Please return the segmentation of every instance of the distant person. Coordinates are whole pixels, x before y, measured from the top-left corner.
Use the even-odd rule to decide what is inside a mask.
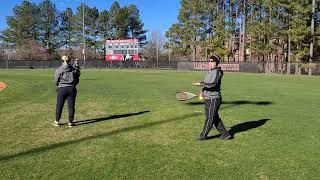
[[[130,61],[134,58],[129,54],[127,54],[125,58],[126,61]]]
[[[205,107],[206,117],[203,130],[198,138],[198,140],[206,140],[209,132],[212,128],[213,124],[220,133],[221,134],[219,138],[222,139],[227,140],[225,139],[230,139],[231,137],[230,133],[226,130],[224,125],[221,119],[220,119],[218,111],[222,102],[222,99],[220,91],[221,81],[223,74],[223,72],[220,67],[217,67],[220,61],[220,57],[214,55],[210,57],[209,62],[209,70],[206,75],[203,82],[199,83],[199,82],[193,84],[198,86],[202,86],[203,88],[201,94],[205,100]]]
[[[56,119],[53,124],[55,126],[60,126],[59,122],[61,117],[62,112],[65,101],[67,100],[68,105],[69,117],[69,121],[68,126],[73,128],[74,124],[75,104],[77,94],[77,90],[76,87],[79,82],[80,72],[80,68],[78,64],[78,59],[75,59],[75,62],[73,66],[70,64],[70,60],[68,56],[62,56],[62,65],[56,70],[55,75],[55,81],[57,88],[57,93],[56,114]]]

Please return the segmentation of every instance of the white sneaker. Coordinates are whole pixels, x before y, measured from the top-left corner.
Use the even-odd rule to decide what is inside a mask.
[[[59,122],[58,121],[54,121],[52,125],[57,127],[60,126]]]
[[[74,127],[76,125],[73,123],[68,123],[68,127]]]

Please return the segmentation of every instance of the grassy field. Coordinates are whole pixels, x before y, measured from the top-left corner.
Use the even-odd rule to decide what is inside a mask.
[[[53,79],[54,70],[0,70],[0,80],[8,83],[8,88],[0,92],[0,126],[1,130],[0,147],[0,179],[320,179],[320,117],[319,113],[320,91],[320,77],[264,75],[260,74],[225,73],[222,86],[223,100],[220,115],[228,129],[236,134],[234,140],[224,141],[218,139],[216,130],[211,131],[211,140],[199,142],[196,139],[202,129],[204,120],[204,105],[196,100],[188,102],[179,102],[175,100],[175,92],[181,90],[199,92],[199,88],[191,86],[192,81],[202,80],[205,72],[191,72],[123,70],[83,70],[78,90],[76,113],[76,126],[70,129],[65,125],[61,127],[53,127],[56,94]],[[67,109],[65,105],[62,122],[67,123]]]

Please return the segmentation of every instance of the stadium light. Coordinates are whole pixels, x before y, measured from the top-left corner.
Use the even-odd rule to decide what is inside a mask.
[[[82,8],[83,12],[82,13],[83,17],[82,22],[83,20],[83,49],[82,49],[84,64],[84,68],[85,66],[86,57],[85,50],[85,24],[84,26],[85,19],[84,21],[85,17],[84,15],[85,11],[84,0],[82,0]]]
[[[172,67],[170,66],[171,58],[171,34],[169,30],[169,67]]]

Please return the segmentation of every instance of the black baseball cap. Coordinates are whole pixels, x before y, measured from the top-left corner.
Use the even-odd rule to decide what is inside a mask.
[[[215,62],[218,64],[220,63],[220,57],[216,55],[211,55],[213,56],[210,56],[209,60],[210,62],[214,61]]]

